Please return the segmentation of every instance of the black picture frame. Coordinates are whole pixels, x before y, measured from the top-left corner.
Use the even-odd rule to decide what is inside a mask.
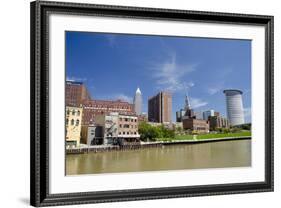
[[[274,190],[273,167],[273,66],[273,24],[274,18],[271,16],[209,12],[162,9],[103,5],[57,2],[36,1],[31,3],[31,32],[31,61],[31,136],[31,151],[30,155],[31,171],[30,178],[31,182],[30,187],[30,204],[34,206],[43,206],[66,205],[93,203],[125,201],[197,196],[259,192],[266,192]],[[266,31],[265,50],[265,140],[265,182],[255,182],[192,186],[161,188],[134,189],[130,190],[108,191],[55,194],[49,193],[49,118],[49,71],[48,58],[49,54],[48,43],[48,16],[52,13],[57,13],[81,15],[92,15],[131,18],[138,18],[179,21],[187,21],[247,25],[257,25],[264,26]]]

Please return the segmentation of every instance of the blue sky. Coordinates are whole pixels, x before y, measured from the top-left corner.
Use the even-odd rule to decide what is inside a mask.
[[[83,81],[94,99],[121,99],[132,102],[137,87],[140,87],[143,97],[143,112],[147,112],[147,99],[163,89],[172,92],[173,120],[175,120],[175,112],[181,108],[183,108],[185,95],[188,91],[192,107],[197,111],[202,111],[212,109],[219,111],[222,115],[226,115],[225,98],[223,92],[224,89],[233,88],[243,90],[243,103],[245,110],[246,123],[251,121],[251,40],[245,40],[217,39],[203,38],[175,37],[140,35],[112,34],[99,33],[75,32],[66,32],[66,78],[78,81]]]

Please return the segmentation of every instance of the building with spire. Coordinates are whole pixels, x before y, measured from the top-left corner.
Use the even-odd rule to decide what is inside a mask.
[[[142,113],[142,94],[139,87],[138,87],[135,94],[134,101],[134,110],[136,114],[137,115],[141,115]]]
[[[179,111],[176,112],[176,122],[182,122],[182,118],[185,116],[187,116],[191,118],[192,117],[194,117],[194,112],[192,108],[191,110],[191,107],[189,99],[187,94],[186,93],[185,100],[184,108]]]
[[[182,122],[183,128],[184,129],[198,132],[199,133],[205,133],[209,132],[209,122],[198,117],[192,108],[190,103],[189,100],[188,95],[186,95],[185,98],[185,104],[184,109],[180,109],[182,110],[176,112],[176,118],[177,122]]]

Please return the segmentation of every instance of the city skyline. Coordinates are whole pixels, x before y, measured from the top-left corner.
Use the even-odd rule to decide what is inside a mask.
[[[133,103],[133,98],[137,87],[141,88],[143,100],[142,106],[143,112],[147,112],[147,106],[148,98],[156,94],[161,91],[170,91],[172,94],[172,120],[175,121],[176,111],[184,107],[185,94],[188,92],[190,98],[191,106],[196,111],[202,111],[213,109],[226,117],[226,104],[225,97],[223,93],[223,89],[233,88],[243,90],[243,103],[245,110],[245,121],[250,123],[251,119],[250,111],[251,107],[251,42],[248,40],[229,40],[223,39],[189,38],[154,36],[130,35],[123,35],[79,32],[66,32],[66,79],[70,79],[84,82],[94,100],[95,99],[115,100],[119,99]]]

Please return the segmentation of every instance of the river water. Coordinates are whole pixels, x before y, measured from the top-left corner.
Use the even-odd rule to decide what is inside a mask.
[[[205,143],[191,144],[169,145],[163,147],[121,151],[81,154],[71,154],[66,156],[66,175],[88,174],[105,173],[134,172],[168,170],[193,169],[204,168],[244,167],[251,166],[251,140],[239,140],[235,141],[226,141]]]

